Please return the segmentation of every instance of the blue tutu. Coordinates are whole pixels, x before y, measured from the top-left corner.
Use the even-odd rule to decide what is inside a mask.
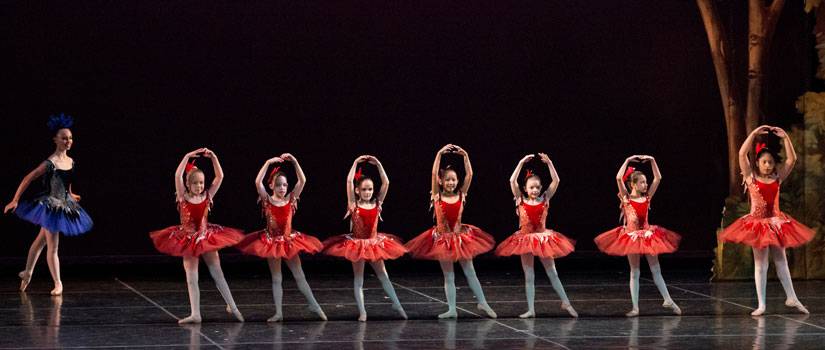
[[[74,163],[71,169],[65,170],[56,168],[50,160],[45,161],[46,171],[42,179],[46,191],[33,199],[20,201],[15,211],[16,215],[22,219],[44,228],[53,233],[61,233],[67,236],[77,236],[90,231],[93,226],[93,221],[83,208],[69,194],[68,189],[72,181],[74,170]]]
[[[22,219],[47,229],[53,233],[61,233],[67,236],[75,236],[83,234],[89,231],[93,226],[93,222],[89,215],[80,207],[76,205],[71,209],[47,204],[50,198],[45,198],[45,200],[29,201],[20,202],[14,213]]]

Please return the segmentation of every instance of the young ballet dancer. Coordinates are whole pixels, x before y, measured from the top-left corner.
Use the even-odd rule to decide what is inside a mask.
[[[461,218],[467,193],[471,183],[473,172],[467,152],[459,146],[448,144],[437,152],[431,173],[431,202],[433,203],[436,225],[407,243],[406,247],[415,258],[439,261],[444,277],[444,285],[448,306],[448,311],[437,316],[441,318],[457,318],[454,263],[458,262],[462,268],[469,285],[478,302],[477,308],[491,318],[497,318],[496,314],[487,302],[473,265],[473,258],[492,249],[495,243],[493,237],[476,226],[462,223]],[[463,157],[466,174],[462,182],[459,182],[457,171],[449,167],[441,168],[442,154],[454,153]]]
[[[222,182],[224,174],[217,157],[212,151],[205,147],[185,154],[175,172],[176,198],[181,224],[150,233],[151,238],[157,250],[166,254],[182,257],[185,271],[191,311],[190,316],[180,319],[178,323],[200,323],[202,319],[200,311],[200,291],[198,283],[198,272],[199,256],[203,258],[213,279],[221,295],[227,304],[227,312],[232,313],[240,322],[244,320],[234,301],[221,269],[218,250],[239,243],[243,237],[241,231],[233,228],[225,227],[207,222],[207,217],[215,196]],[[205,174],[194,165],[194,159],[201,156],[211,159],[215,176],[209,188],[205,188]]]
[[[527,155],[521,159],[510,178],[510,185],[517,208],[516,212],[519,218],[520,229],[499,244],[495,252],[498,256],[520,255],[525,278],[525,286],[528,310],[518,317],[523,318],[530,318],[535,317],[534,301],[535,297],[535,289],[534,258],[538,257],[544,267],[553,288],[561,299],[561,308],[574,317],[578,317],[577,313],[571,305],[560,280],[555,266],[554,259],[568,255],[573,251],[575,242],[558,232],[546,228],[549,200],[554,196],[559,184],[559,176],[550,158],[545,153],[538,153],[540,160],[548,167],[552,181],[544,192],[540,177],[528,169],[525,176],[524,191],[519,187],[518,178],[526,163],[534,159],[535,155]]]
[[[764,314],[766,307],[766,285],[769,257],[773,258],[777,275],[786,294],[785,305],[806,314],[810,313],[799,300],[794,290],[786,255],[786,248],[800,246],[811,240],[815,235],[814,231],[780,210],[779,205],[780,184],[790,175],[797,158],[793,146],[785,131],[778,127],[763,125],[752,131],[739,149],[739,164],[750,200],[751,212],[731,224],[720,233],[720,240],[752,246],[755,267],[754,277],[759,307],[750,314],[757,316]],[[767,135],[771,133],[780,138],[784,146],[786,159],[782,163],[778,154],[763,143],[757,143],[755,150],[755,164],[751,164],[747,155],[758,135]]]
[[[353,163],[346,180],[347,205],[348,210],[346,216],[350,217],[351,233],[332,237],[324,241],[324,253],[330,255],[344,258],[352,262],[354,277],[354,294],[359,314],[358,321],[367,321],[367,314],[365,310],[363,288],[365,262],[369,262],[376,274],[384,290],[391,300],[394,308],[405,320],[407,316],[398,298],[385,268],[384,261],[395,259],[405,254],[406,250],[398,237],[389,234],[377,232],[377,227],[380,216],[382,203],[386,197],[389,184],[389,180],[382,164],[375,156],[364,155],[357,158]],[[373,180],[362,173],[360,168],[356,173],[356,169],[363,161],[377,167],[379,173],[381,184],[379,191],[375,193]]]
[[[632,318],[639,315],[638,299],[639,295],[640,261],[640,255],[644,255],[647,260],[656,286],[664,299],[663,307],[671,309],[675,314],[680,315],[682,311],[671,298],[661,272],[658,254],[676,252],[681,236],[660,226],[648,224],[648,212],[650,203],[658,188],[662,177],[655,159],[647,155],[634,155],[626,159],[616,176],[616,180],[624,219],[624,225],[598,235],[594,240],[598,248],[606,254],[618,256],[627,256],[631,267],[630,280],[630,289],[632,301],[632,310],[625,315]],[[645,175],[628,164],[633,161],[642,163],[650,161],[654,177],[652,184],[648,187],[647,179]]]
[[[44,161],[24,177],[17,189],[12,200],[4,207],[4,214],[13,211],[19,218],[40,226],[40,231],[29,249],[25,269],[18,274],[21,280],[19,291],[25,291],[31,280],[35,265],[43,248],[47,248],[47,262],[54,284],[50,294],[54,296],[61,295],[63,290],[58,253],[59,235],[76,236],[88,232],[93,227],[93,221],[78,203],[81,197],[73,192],[72,185],[75,169],[74,160],[67,155],[73,144],[73,136],[71,130],[74,121],[72,117],[62,114],[50,116],[47,124],[56,150]],[[43,181],[43,191],[30,199],[20,199],[31,183],[41,177]]]
[[[289,153],[285,153],[280,156],[267,160],[258,172],[255,183],[266,222],[266,229],[248,234],[236,247],[244,253],[261,257],[267,259],[272,278],[273,297],[277,313],[266,321],[275,322],[283,320],[283,310],[282,303],[283,293],[282,284],[281,261],[284,260],[295,278],[298,288],[307,300],[310,311],[315,312],[323,321],[328,319],[314,297],[303,271],[299,254],[303,252],[313,254],[322,251],[322,244],[317,238],[297,231],[292,228],[292,219],[297,208],[297,204],[306,182],[306,177],[297,159]],[[297,181],[292,191],[288,193],[288,176],[276,166],[269,173],[266,186],[273,192],[270,196],[263,182],[269,167],[282,162],[291,162],[295,169]]]

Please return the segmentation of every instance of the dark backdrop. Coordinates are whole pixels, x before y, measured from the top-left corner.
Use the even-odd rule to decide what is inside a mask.
[[[262,227],[252,180],[264,159],[289,151],[301,161],[308,179],[294,227],[321,237],[346,232],[344,178],[354,157],[372,153],[382,159],[392,181],[380,230],[409,238],[433,224],[428,208],[429,174],[434,154],[445,142],[461,145],[469,152],[476,173],[464,218],[503,239],[518,226],[507,181],[518,160],[526,153],[548,152],[563,181],[550,207],[550,226],[578,240],[577,250],[595,250],[592,237],[619,224],[614,175],[625,157],[639,152],[658,158],[664,178],[652,210],[652,221],[684,234],[682,252],[711,252],[726,190],[726,154],[723,118],[706,36],[694,1],[567,2],[446,4],[441,2],[272,5],[268,2],[231,3],[207,2],[106,1],[36,5],[25,1],[5,3],[0,14],[2,81],[2,171],[0,198],[7,204],[21,178],[54,150],[45,123],[47,115],[61,111],[76,116],[74,156],[77,162],[76,191],[97,225],[89,235],[61,240],[61,256],[156,255],[146,233],[177,223],[172,172],[184,153],[206,145],[220,156],[226,175],[210,221],[249,230]],[[786,126],[797,118],[791,102],[809,86],[812,59],[809,21],[798,4],[788,2],[776,36],[766,112],[770,121]],[[23,257],[37,228],[6,214],[0,221],[0,257]],[[731,21],[740,54],[745,48],[746,9],[744,1],[720,2],[724,18]]]

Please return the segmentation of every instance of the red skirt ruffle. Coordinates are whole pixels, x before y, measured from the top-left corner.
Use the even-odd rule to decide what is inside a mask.
[[[769,246],[788,247],[798,247],[812,240],[815,235],[815,231],[782,212],[780,215],[768,218],[755,218],[749,214],[740,218],[723,230],[719,235],[719,239],[726,242],[740,243],[757,248],[764,248]]]
[[[494,237],[475,226],[467,224],[461,224],[461,232],[439,233],[435,231],[435,227],[427,230],[405,244],[406,247],[414,258],[444,261],[449,261],[468,260],[480,254],[490,251],[495,245]]]
[[[529,254],[539,257],[546,258],[557,258],[565,256],[574,251],[575,241],[558,232],[548,229],[543,232],[531,233],[521,233],[519,230],[499,244],[494,253],[499,256],[507,256]]]
[[[356,238],[350,234],[339,235],[328,238],[323,243],[323,253],[328,255],[341,257],[353,262],[363,260],[368,261],[391,260],[396,259],[404,255],[407,251],[399,237],[385,233],[377,233],[376,237],[364,239],[360,238]]]
[[[659,226],[651,225],[648,229],[632,231],[628,232],[621,226],[598,235],[594,240],[599,250],[609,255],[624,256],[631,254],[636,254],[655,255],[675,252],[678,248],[681,237],[679,234]]]
[[[271,240],[267,238],[267,231],[263,230],[248,234],[235,247],[245,254],[258,256],[264,258],[270,258],[291,259],[303,252],[313,254],[320,252],[323,247],[322,243],[315,237],[295,231],[288,235],[278,235],[270,236]]]
[[[244,238],[242,231],[234,228],[230,228],[215,224],[207,224],[206,231],[199,235],[195,235],[190,231],[186,230],[181,226],[174,226],[156,231],[150,233],[150,237],[157,250],[163,253],[174,256],[192,256],[197,257],[204,253],[218,250],[222,248],[235,245]]]

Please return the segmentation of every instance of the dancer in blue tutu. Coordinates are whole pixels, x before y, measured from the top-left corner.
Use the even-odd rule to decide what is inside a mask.
[[[50,295],[61,295],[63,290],[60,274],[58,253],[59,233],[68,236],[76,236],[88,232],[93,226],[92,218],[77,204],[81,197],[72,192],[72,181],[74,173],[74,161],[66,153],[71,149],[73,141],[71,129],[73,122],[72,116],[62,114],[50,116],[47,124],[53,135],[53,140],[56,146],[55,152],[23,178],[11,202],[5,206],[4,213],[12,211],[22,219],[40,226],[40,231],[29,250],[25,269],[18,274],[21,279],[20,290],[24,292],[31,279],[36,262],[43,248],[47,246],[47,262],[55,285]],[[32,198],[21,200],[21,196],[33,181],[41,177],[43,182],[43,191]]]

